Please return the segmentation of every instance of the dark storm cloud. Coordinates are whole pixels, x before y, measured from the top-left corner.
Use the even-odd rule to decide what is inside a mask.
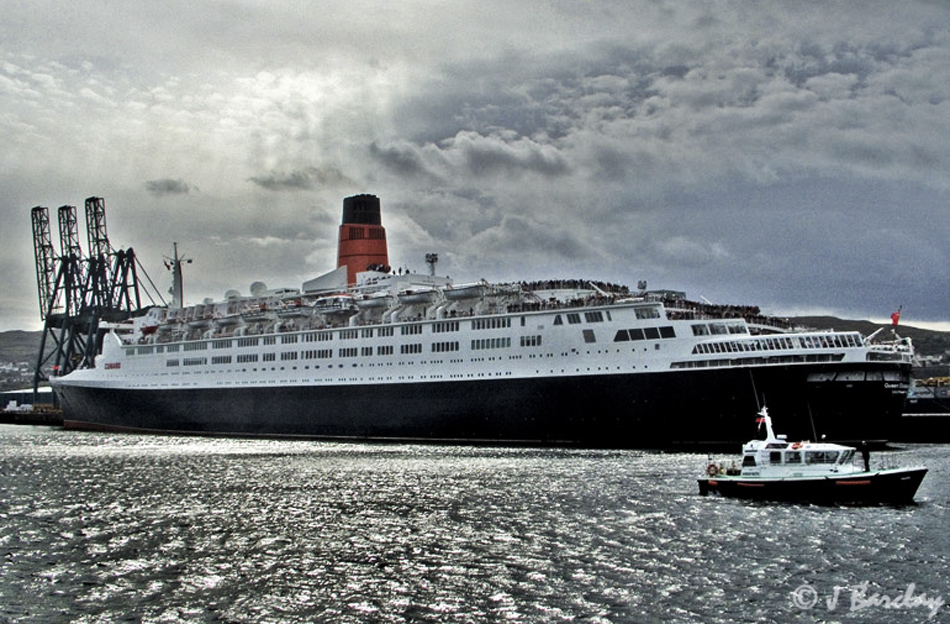
[[[146,190],[154,196],[159,197],[170,195],[188,194],[190,191],[190,187],[183,179],[175,179],[163,178],[165,179],[150,180],[145,183]]]
[[[322,187],[337,187],[343,185],[351,185],[355,183],[341,172],[333,168],[321,168],[311,167],[305,169],[284,173],[273,172],[266,176],[254,176],[248,179],[261,188],[271,191],[299,191],[316,189]]]

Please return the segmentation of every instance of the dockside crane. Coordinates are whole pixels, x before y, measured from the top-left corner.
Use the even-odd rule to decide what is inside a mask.
[[[104,198],[90,197],[85,200],[86,224],[89,254],[84,256],[79,241],[78,223],[76,207],[65,205],[58,208],[60,246],[60,255],[56,255],[52,244],[48,209],[39,205],[31,210],[40,312],[44,329],[34,374],[34,396],[40,383],[53,375],[65,375],[77,368],[94,367],[104,331],[99,322],[120,322],[128,319],[141,309],[141,305],[134,250],[113,250],[107,235]]]

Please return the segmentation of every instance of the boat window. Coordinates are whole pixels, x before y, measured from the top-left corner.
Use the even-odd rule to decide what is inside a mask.
[[[828,464],[837,462],[839,454],[837,451],[809,451],[805,453],[805,458],[806,464]]]
[[[692,329],[694,336],[709,335],[709,330],[706,324],[693,324]]]
[[[645,335],[647,339],[660,339],[660,334],[658,329],[654,327],[649,327],[644,329]]]
[[[557,326],[557,325],[561,325],[564,323],[560,314],[559,314],[555,316],[555,318],[553,324]]]
[[[645,339],[644,333],[643,329],[636,328],[638,329],[629,329],[630,340],[641,340]]]
[[[770,451],[770,464],[781,464],[782,455],[781,451]]]
[[[614,342],[629,341],[630,339],[629,334],[627,330],[622,329],[617,331],[616,336],[615,334]]]
[[[659,328],[661,337],[664,338],[675,338],[675,329],[671,326],[664,326]]]
[[[742,463],[742,467],[755,467],[756,465],[755,456],[750,454],[751,455],[744,455]]]
[[[849,450],[842,452],[841,457],[839,461],[840,464],[844,464],[848,463],[852,460],[855,450]]]
[[[585,343],[592,343],[596,342],[594,331],[589,329],[583,329],[583,335]]]
[[[801,464],[801,451],[786,451],[785,462],[787,464]]]

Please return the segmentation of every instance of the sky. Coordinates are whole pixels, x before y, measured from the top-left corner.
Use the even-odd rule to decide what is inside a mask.
[[[906,324],[950,329],[950,9],[945,1],[600,0],[365,1],[167,0],[162,2],[90,0],[7,0],[0,26],[0,330],[40,328],[30,208],[49,206],[57,249],[56,207],[103,196],[111,245],[134,249],[142,267],[166,298],[171,278],[162,264],[175,243],[192,262],[185,273],[186,305],[236,289],[247,295],[251,282],[293,288],[334,268],[343,197],[365,192],[380,196],[392,266],[425,272],[424,254],[439,253],[438,272],[461,282],[578,278],[685,291],[690,298],[757,306],[774,315],[832,314],[843,318],[885,320],[900,306]]]

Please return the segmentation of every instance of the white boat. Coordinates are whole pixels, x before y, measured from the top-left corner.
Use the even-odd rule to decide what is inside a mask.
[[[866,444],[857,458],[857,448],[830,443],[805,441],[790,444],[784,435],[775,435],[767,408],[763,407],[759,413],[758,423],[766,425],[765,440],[752,440],[743,446],[741,466],[710,462],[706,468],[706,477],[698,479],[700,494],[716,493],[729,497],[765,500],[780,500],[817,503],[911,503],[927,471],[926,466],[872,469]]]
[[[435,288],[420,288],[401,290],[398,294],[399,301],[404,304],[423,304],[430,303],[436,300],[438,292]]]
[[[483,297],[488,289],[488,284],[481,282],[474,283],[462,284],[455,286],[446,287],[443,291],[444,296],[449,300],[454,301],[468,299],[475,299]]]
[[[327,316],[350,316],[359,312],[354,295],[342,293],[319,298],[313,303],[313,310],[318,313]]]
[[[598,447],[679,447],[698,444],[742,443],[748,439],[748,414],[759,409],[749,387],[782,405],[786,432],[797,437],[810,436],[812,419],[820,423],[829,440],[847,444],[864,439],[879,445],[894,437],[909,384],[914,353],[910,338],[878,343],[854,331],[821,332],[790,328],[778,318],[766,323],[758,307],[691,302],[679,291],[650,291],[583,279],[461,283],[435,274],[436,254],[429,254],[430,275],[388,270],[387,243],[376,196],[361,195],[345,198],[335,269],[293,288],[268,289],[263,282],[252,282],[248,297],[229,291],[223,300],[185,308],[156,306],[135,312],[136,324],[109,327],[101,320],[95,355],[80,367],[52,375],[51,380],[68,428],[114,431],[157,431],[195,434],[570,445]],[[207,324],[213,311],[242,313],[242,324]],[[181,261],[175,254],[172,302],[182,302]],[[157,323],[158,331],[147,335],[145,327]],[[685,415],[686,423],[669,415]]]
[[[393,302],[393,298],[388,291],[381,291],[379,292],[366,294],[362,295],[355,300],[356,305],[361,309],[389,308]]]

